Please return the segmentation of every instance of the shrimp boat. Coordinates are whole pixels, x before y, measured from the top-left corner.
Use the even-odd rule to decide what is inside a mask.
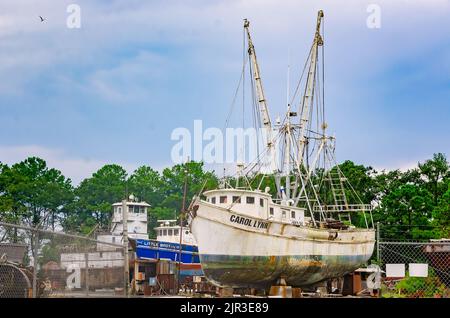
[[[265,133],[264,155],[267,160],[257,159],[266,170],[254,172],[255,163],[247,165],[238,164],[236,178],[225,178],[217,189],[206,191],[193,198],[189,208],[189,226],[196,240],[203,271],[208,280],[218,287],[247,288],[268,288],[282,278],[289,286],[304,287],[311,286],[329,279],[338,278],[353,271],[368,261],[374,251],[375,233],[370,204],[363,204],[334,158],[335,138],[327,133],[323,103],[323,91],[320,86],[319,59],[323,44],[321,25],[323,12],[319,11],[312,45],[304,69],[306,76],[298,81],[304,85],[304,91],[288,99],[287,110],[283,120],[278,119],[274,125],[270,118],[248,20],[244,22],[252,85],[255,94],[254,107],[260,119],[260,126]],[[291,107],[298,95],[298,110]]]

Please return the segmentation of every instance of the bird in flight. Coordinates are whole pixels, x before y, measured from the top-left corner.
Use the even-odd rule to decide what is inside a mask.
[[[47,19],[45,19],[41,16],[39,16],[39,17],[42,23],[43,22]]]

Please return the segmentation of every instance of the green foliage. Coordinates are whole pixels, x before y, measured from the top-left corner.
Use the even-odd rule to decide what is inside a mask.
[[[45,244],[42,248],[40,257],[39,258],[39,262],[41,266],[51,261],[53,261],[59,263],[60,261],[60,252],[59,252],[55,243],[48,243],[50,244]]]
[[[435,275],[431,275],[427,277],[406,277],[396,284],[395,289],[396,293],[403,295],[406,297],[433,297],[437,295],[442,296],[446,293],[446,289],[445,285],[441,283],[439,279]]]
[[[148,166],[142,166],[135,170],[128,180],[128,192],[133,194],[140,200],[144,201],[148,203],[152,206],[157,206],[159,202],[161,202],[163,195],[160,190],[163,184],[159,172],[154,170]]]
[[[440,229],[437,234],[439,238],[450,238],[450,180],[447,180],[447,189],[445,193],[438,199],[438,203],[435,207],[432,213],[433,215],[433,219],[432,223],[439,229]]]
[[[64,224],[70,228],[74,228],[78,225],[82,227],[92,223],[92,217],[102,230],[108,229],[112,211],[111,204],[122,200],[125,196],[127,174],[125,170],[118,165],[112,164],[106,165],[92,175],[92,177],[83,180],[75,191],[76,198],[76,204],[73,205],[72,218],[73,224]]]
[[[429,225],[429,221],[433,207],[432,195],[425,189],[416,185],[407,184],[399,187],[383,197],[382,201],[380,206],[375,214],[375,220],[378,221],[382,220],[383,225],[388,225],[383,233],[383,237],[388,238],[392,236],[399,239],[398,233],[402,232],[405,236],[404,238],[414,239],[425,238],[426,232],[420,231],[419,233],[416,227]],[[406,225],[406,231],[404,227]]]
[[[348,182],[356,192],[357,198],[355,198],[353,192],[348,189],[346,191],[346,196],[351,200],[353,199],[354,202],[358,202],[358,197],[363,202],[372,202],[376,197],[376,185],[372,176],[376,173],[372,167],[366,167],[362,165],[357,165],[351,161],[348,160],[338,166],[342,172]]]
[[[218,182],[217,178],[213,172],[208,172],[203,170],[203,163],[191,161],[184,164],[179,164],[163,170],[161,178],[162,187],[160,188],[162,199],[155,207],[153,210],[158,218],[162,218],[166,215],[173,215],[174,211],[178,212],[182,211],[183,206],[187,208],[192,198],[197,195],[203,190],[213,189],[218,186]],[[186,201],[183,203],[184,187],[186,183]]]
[[[203,163],[193,161],[167,168],[160,173],[147,166],[141,166],[129,176],[123,168],[116,164],[106,165],[84,180],[75,189],[71,184],[71,180],[64,177],[59,170],[48,168],[45,161],[33,156],[21,162],[10,166],[0,163],[0,221],[36,225],[48,214],[43,226],[63,225],[65,231],[89,234],[95,227],[105,230],[109,229],[112,211],[111,204],[122,200],[130,194],[150,204],[149,215],[149,232],[152,233],[158,219],[173,219],[178,217],[183,206],[187,207],[194,196],[205,190],[217,188],[218,180],[214,172],[204,171]],[[432,159],[419,163],[417,168],[402,172],[398,170],[377,172],[372,168],[346,161],[338,166],[357,194],[346,188],[346,194],[351,202],[375,203],[374,221],[381,223],[382,237],[400,239],[420,239],[450,237],[450,177],[447,159],[444,154],[435,154]],[[277,193],[274,179],[266,175],[256,174],[248,177],[252,188],[264,191],[266,187],[270,187],[270,193],[275,197]],[[317,190],[326,203],[331,204],[333,196],[325,186]],[[361,226],[365,225],[362,215],[353,214],[352,223]],[[312,177],[319,181],[324,172],[318,168]],[[236,180],[230,177],[227,183],[236,184]],[[186,183],[186,201],[183,203],[183,194]],[[17,241],[21,239],[13,233],[9,233]],[[281,178],[282,185],[285,180]]]
[[[382,225],[381,234],[382,238],[403,239],[421,239],[449,237],[449,224],[450,216],[448,203],[450,198],[445,196],[448,186],[449,169],[447,160],[443,154],[435,154],[432,159],[418,164],[418,168],[409,170],[403,173],[398,170],[383,172],[374,178],[377,185],[377,199],[378,205],[374,212],[374,220]]]
[[[276,187],[274,179],[270,176],[261,174],[257,174],[251,177],[251,187],[254,189],[260,189],[261,191],[265,191],[266,187],[269,187],[270,189],[269,193],[273,196],[271,197],[276,197],[277,190]],[[283,181],[285,185],[285,180],[283,177],[281,181],[282,183]]]
[[[66,205],[73,201],[73,188],[71,184],[71,180],[64,177],[59,170],[48,168],[45,161],[39,158],[31,157],[10,167],[2,164],[0,180],[1,199],[0,203],[1,219],[10,222],[20,222],[29,224],[35,226],[44,222],[53,226],[64,213]],[[43,216],[47,216],[45,220]]]
[[[179,215],[179,211],[170,208],[157,206],[159,207],[152,208],[148,213],[148,232],[150,237],[156,237],[156,233],[154,229],[158,224],[157,225],[157,220],[177,219],[178,215]]]
[[[442,182],[445,179],[449,179],[449,166],[446,158],[444,154],[438,153],[439,154],[434,154],[433,159],[428,160],[421,164],[419,163],[418,165],[421,176],[425,179],[425,186],[428,190],[433,196],[434,200],[434,204],[437,205],[440,196],[445,192],[447,188],[446,183]]]

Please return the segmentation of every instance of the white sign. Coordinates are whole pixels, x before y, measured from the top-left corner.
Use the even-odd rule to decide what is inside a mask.
[[[410,263],[409,266],[409,276],[412,277],[428,277],[428,264],[414,263]]]
[[[405,264],[386,264],[386,277],[405,277]]]

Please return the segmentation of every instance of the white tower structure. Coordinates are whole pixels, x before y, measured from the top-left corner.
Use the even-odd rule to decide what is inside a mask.
[[[126,207],[128,211],[127,220],[128,237],[132,239],[148,239],[148,231],[147,226],[148,224],[147,213],[150,206],[147,202],[139,202],[135,201],[134,197],[130,196],[126,203]],[[97,239],[104,242],[114,243],[119,244],[123,243],[123,213],[122,202],[117,202],[112,205],[113,209],[113,215],[110,234],[97,235]]]

